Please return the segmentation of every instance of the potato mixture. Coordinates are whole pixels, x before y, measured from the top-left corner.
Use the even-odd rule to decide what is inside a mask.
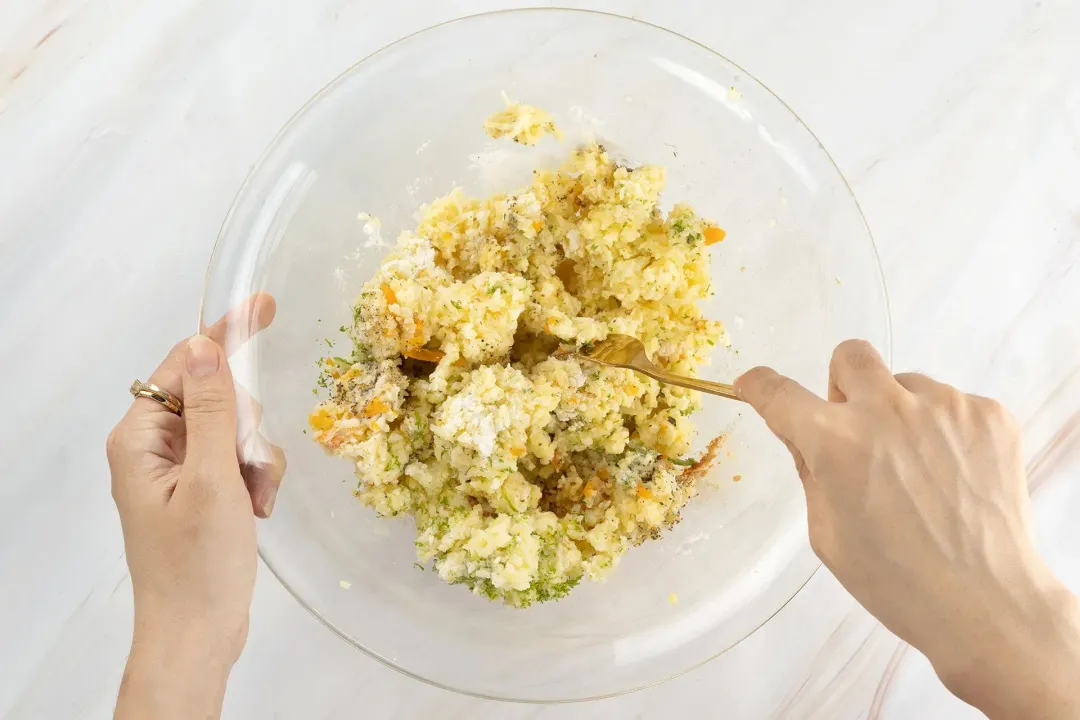
[[[417,554],[447,582],[467,585],[473,592],[519,607],[563,597],[584,578],[600,580],[613,570],[624,552],[677,522],[681,508],[694,495],[702,464],[686,458],[695,431],[690,417],[700,406],[696,392],[661,384],[635,373],[552,356],[559,347],[581,347],[617,332],[640,337],[655,362],[674,372],[693,376],[715,345],[727,343],[722,324],[703,317],[696,304],[710,293],[708,245],[723,238],[723,232],[679,204],[666,217],[658,206],[666,175],[660,166],[622,167],[598,144],[575,149],[560,169],[535,171],[531,186],[479,200],[456,189],[425,207],[418,228],[400,233],[395,248],[361,290],[348,330],[354,346],[350,357],[325,358],[320,382],[330,393],[309,416],[315,440],[331,453],[354,462],[359,483],[354,495],[381,516],[414,516]],[[484,124],[489,133],[529,144],[557,131],[548,113],[507,100],[507,108]]]

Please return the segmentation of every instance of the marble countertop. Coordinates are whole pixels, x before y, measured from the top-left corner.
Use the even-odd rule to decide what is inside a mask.
[[[265,145],[296,108],[349,64],[398,37],[448,18],[506,6],[501,0],[249,2],[245,0],[25,0],[0,4],[0,437],[0,709],[5,718],[109,718],[130,637],[131,596],[103,450],[105,434],[130,401],[125,390],[133,377],[145,375],[174,340],[194,330],[202,278],[214,238],[238,185]],[[921,370],[1006,403],[1023,424],[1041,548],[1067,583],[1080,585],[1080,449],[1080,42],[1080,5],[1070,0],[914,0],[904,3],[776,0],[660,3],[600,1],[568,4],[635,16],[683,33],[729,56],[770,86],[812,127],[850,181],[878,242],[892,303],[896,368]],[[256,589],[248,647],[232,676],[224,712],[228,718],[612,718],[711,717],[742,718],[965,718],[979,715],[946,694],[925,660],[875,623],[824,570],[765,627],[716,661],[656,688],[597,703],[545,707],[494,703],[445,692],[397,674],[347,646],[302,609],[263,566]]]

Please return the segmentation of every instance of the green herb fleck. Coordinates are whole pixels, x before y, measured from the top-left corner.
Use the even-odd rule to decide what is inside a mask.
[[[425,569],[424,566],[417,562],[413,562],[413,566],[422,571],[426,570]]]
[[[669,461],[674,464],[684,467],[688,467],[692,466],[696,464],[696,460],[692,458],[669,458]]]

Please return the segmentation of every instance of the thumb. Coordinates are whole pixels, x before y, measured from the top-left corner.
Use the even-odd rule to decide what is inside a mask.
[[[186,454],[185,463],[192,462],[200,466],[221,467],[222,463],[237,465],[236,444],[236,399],[230,370],[221,348],[206,336],[196,335],[188,340],[183,378],[183,413],[186,429]]]
[[[795,381],[767,367],[757,367],[740,376],[735,382],[735,389],[740,398],[752,406],[765,421],[771,431],[787,443],[797,445],[814,426],[812,420],[815,414],[827,407],[827,403]]]

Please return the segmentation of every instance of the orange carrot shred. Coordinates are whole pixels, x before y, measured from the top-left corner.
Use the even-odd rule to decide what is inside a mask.
[[[726,236],[726,231],[716,226],[708,226],[704,229],[705,245],[712,245],[723,241]]]
[[[312,428],[318,431],[323,431],[328,430],[334,426],[334,419],[328,415],[323,408],[314,412],[309,415],[309,423]]]
[[[422,348],[416,348],[403,351],[402,356],[424,362],[439,363],[445,357],[445,353],[441,351]]]
[[[369,401],[363,410],[363,415],[366,417],[373,417],[390,410],[390,406],[377,397]]]
[[[648,488],[643,485],[638,485],[636,489],[636,493],[639,498],[646,499],[654,499],[654,493]]]
[[[381,289],[388,305],[397,304],[398,300],[392,287],[388,284],[382,284]]]

